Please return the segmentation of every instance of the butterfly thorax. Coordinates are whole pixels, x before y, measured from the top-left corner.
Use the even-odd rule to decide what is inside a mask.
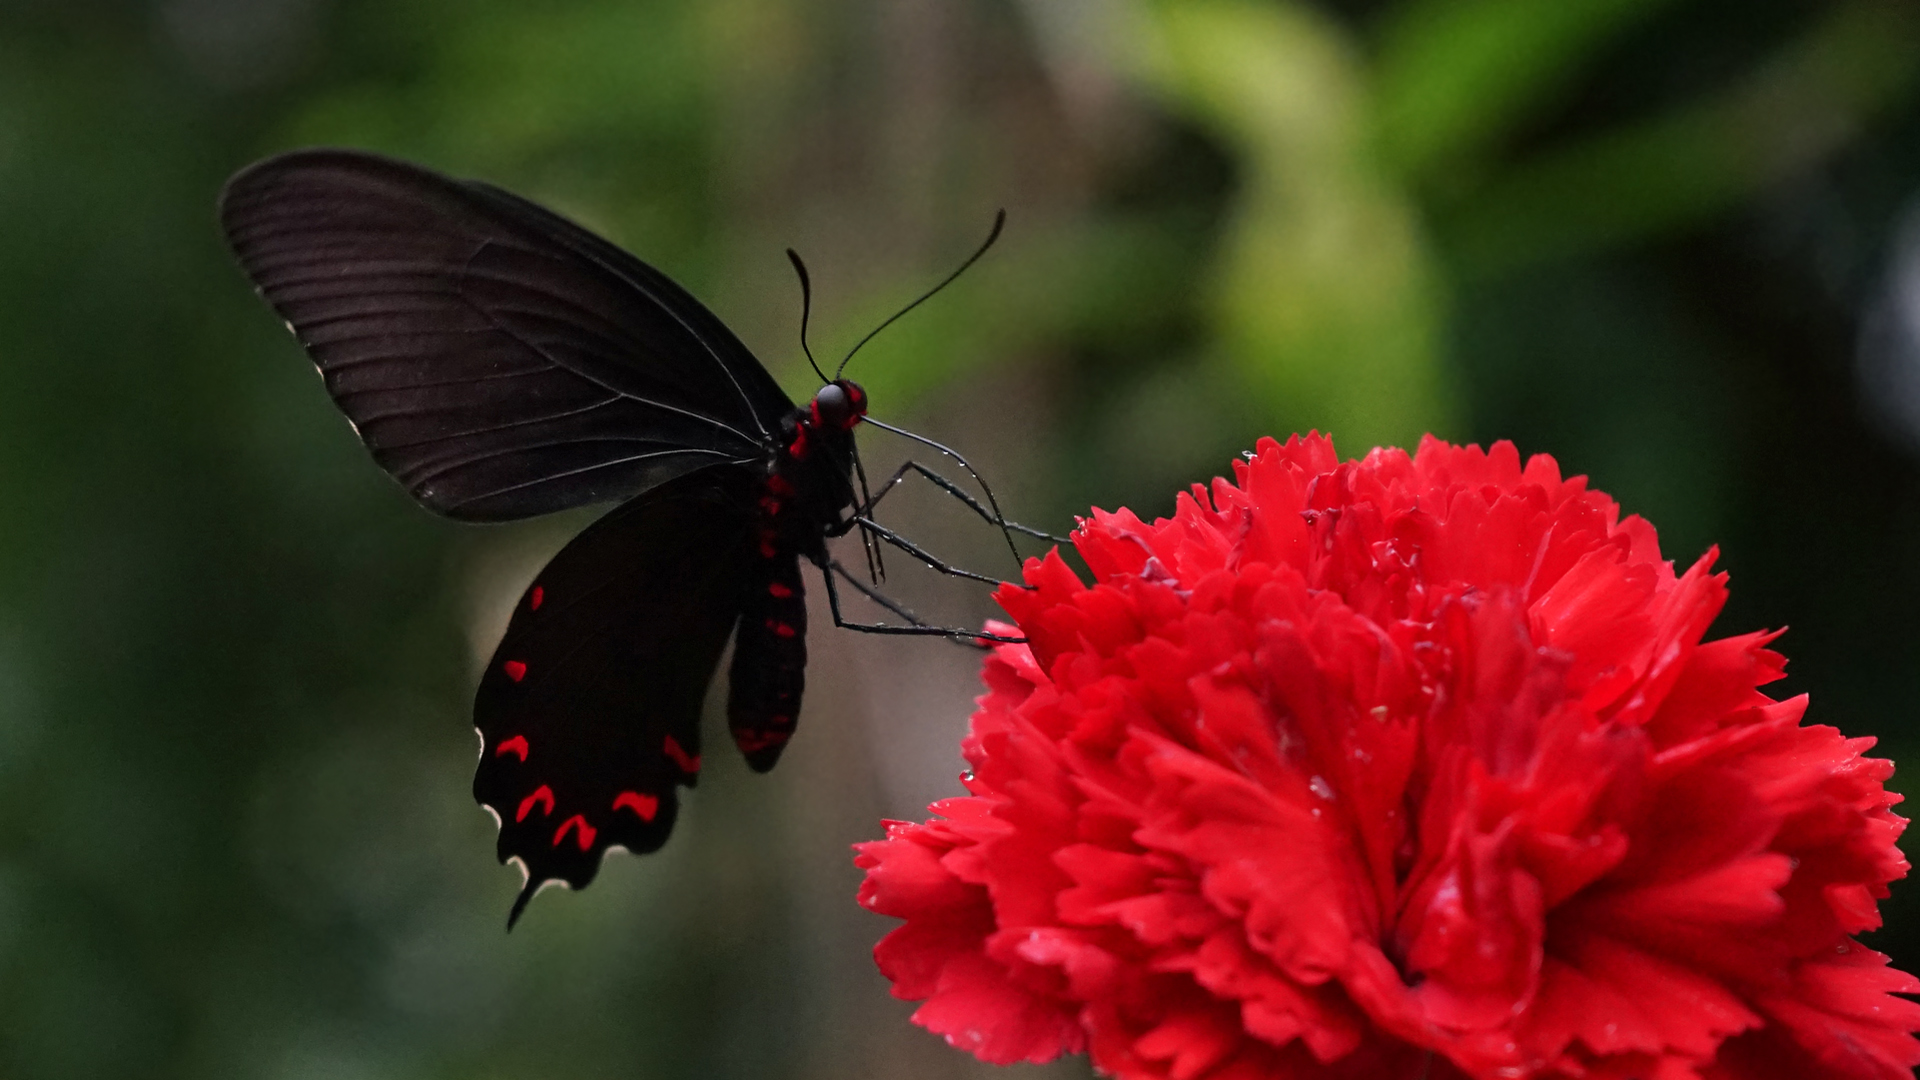
[[[852,476],[853,431],[867,411],[864,390],[849,380],[838,380],[823,387],[808,404],[795,409],[783,419],[766,486],[759,503],[761,556],[772,559],[776,551],[802,554],[817,561],[825,556],[824,536],[841,524],[843,512],[855,504]]]

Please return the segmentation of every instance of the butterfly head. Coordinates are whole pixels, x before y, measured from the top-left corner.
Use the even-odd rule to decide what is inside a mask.
[[[812,421],[815,425],[834,430],[851,430],[867,413],[867,400],[864,390],[852,380],[842,378],[827,383],[815,394],[811,404]]]

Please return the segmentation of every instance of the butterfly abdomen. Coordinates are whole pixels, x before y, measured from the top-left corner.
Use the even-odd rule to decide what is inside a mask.
[[[753,770],[765,772],[774,766],[795,729],[803,695],[806,658],[806,608],[797,552],[775,545],[773,555],[760,559],[752,574],[735,639],[735,653],[730,672],[729,728],[738,747]]]

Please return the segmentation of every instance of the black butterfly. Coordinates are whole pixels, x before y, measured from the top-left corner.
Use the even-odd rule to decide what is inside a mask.
[[[581,227],[506,191],[360,151],[302,150],[259,162],[231,178],[220,199],[221,220],[238,261],[315,361],[329,392],[380,465],[429,510],[464,521],[499,522],[617,498],[628,500],[569,542],[526,590],[477,689],[474,718],[483,742],[473,793],[500,821],[499,858],[520,861],[527,876],[508,926],[547,880],[585,887],[609,847],[649,853],[664,844],[676,819],[678,785],[694,786],[700,769],[700,705],[730,633],[735,639],[727,717],[734,740],[754,770],[770,770],[793,733],[804,684],[806,615],[799,558],[833,571],[911,620],[828,558],[825,540],[856,526],[963,577],[863,516],[873,501],[855,496],[853,428],[866,418],[866,395],[854,381],[835,377],[799,408],[722,322],[663,274]],[[896,632],[983,636],[928,626],[861,626],[840,620],[831,571],[826,578],[837,624]],[[1004,518],[934,478],[1004,529]]]

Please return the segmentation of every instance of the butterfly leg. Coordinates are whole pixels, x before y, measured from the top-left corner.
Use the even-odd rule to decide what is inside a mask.
[[[867,585],[834,560],[828,559],[821,568],[826,585],[831,613],[836,627],[868,633],[919,636],[937,636],[964,642],[1023,643],[1028,639],[966,629],[935,626],[924,622],[902,605]],[[836,574],[868,598],[912,624],[908,626],[854,622],[845,618],[840,609],[838,591],[835,582]]]
[[[900,549],[939,573],[998,586],[1004,583],[999,579],[953,566],[891,530],[866,517],[856,517],[851,520],[867,533],[888,544]]]
[[[920,443],[952,459],[974,479],[986,496],[988,506],[992,510],[988,520],[1000,529],[1017,565],[1022,561],[1012,536],[1012,531],[990,487],[978,471],[957,452],[943,444],[903,429],[894,427],[867,416],[863,421],[882,429]]]
[[[862,533],[861,542],[867,559],[869,576],[875,585],[885,580],[886,574],[884,563],[879,546],[870,534]],[[878,501],[869,490],[868,481],[856,442],[850,444],[852,460],[859,485],[857,505],[865,507]],[[858,511],[854,516],[862,516],[866,512]],[[898,482],[897,479],[889,482],[889,487]]]
[[[879,492],[865,501],[856,516],[870,518],[872,509],[911,472],[918,473],[969,507],[987,523],[1035,538],[1059,544],[1071,543],[1071,539],[1052,534],[1009,520],[997,518],[995,513],[954,482],[916,461],[910,460],[902,465],[885,484],[881,485]]]
[[[916,627],[923,627],[931,625],[912,611],[912,610],[859,579],[836,560],[830,559],[822,572],[836,573],[868,599]]]

